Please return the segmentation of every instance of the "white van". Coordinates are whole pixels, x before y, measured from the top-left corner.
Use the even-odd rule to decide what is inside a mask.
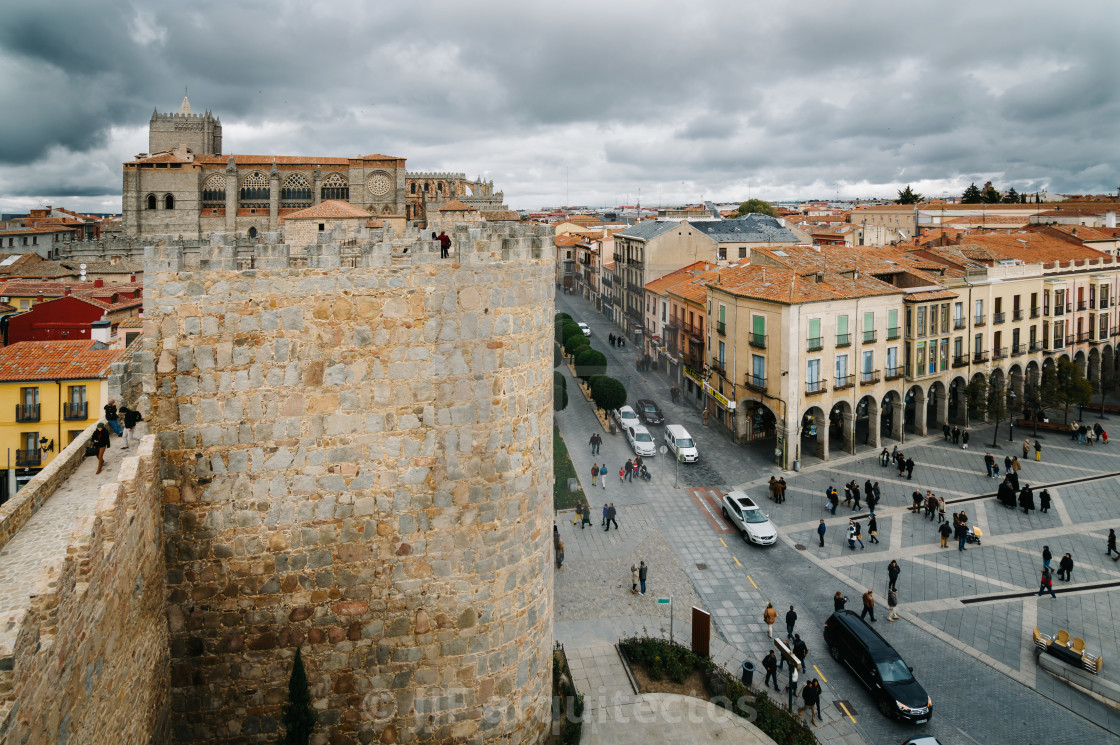
[[[675,424],[665,426],[665,443],[670,450],[684,462],[696,462],[698,458],[698,451],[691,436],[683,426]]]

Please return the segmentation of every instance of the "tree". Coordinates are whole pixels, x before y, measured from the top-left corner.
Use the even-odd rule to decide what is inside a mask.
[[[1020,196],[1020,203],[1022,204],[1026,204],[1027,202],[1027,194],[1025,193],[1021,193]]]
[[[1067,424],[1070,408],[1075,405],[1082,406],[1089,403],[1092,392],[1092,386],[1086,378],[1080,367],[1067,359],[1063,359],[1058,362],[1054,375],[1054,383],[1051,390],[1047,391],[1052,397],[1048,403],[1062,408]]]
[[[591,377],[591,398],[598,408],[610,411],[617,409],[626,404],[627,393],[623,384],[616,379],[603,375]]]
[[[563,321],[573,321],[572,317],[568,314],[563,312],[556,313],[554,318],[555,322],[559,325]]]
[[[566,379],[560,372],[554,371],[553,391],[554,397],[554,411],[561,411],[565,409],[568,403],[568,397],[566,389]]]
[[[311,702],[310,692],[300,648],[297,648],[289,681],[288,700],[282,709],[282,722],[285,733],[283,744],[288,745],[308,745],[317,717]]]
[[[564,349],[567,355],[574,358],[578,354],[581,349],[590,347],[590,343],[588,339],[581,334],[570,336],[565,340]]]
[[[1004,203],[1015,204],[1020,202],[1020,196],[1018,192],[1013,188],[1015,187],[1010,187],[1007,193],[1002,200]]]
[[[982,202],[982,195],[980,189],[972,182],[969,187],[966,188],[962,195],[961,202],[965,204],[974,204]]]
[[[583,331],[575,322],[569,321],[564,321],[561,327],[558,342],[565,343],[568,338],[577,334],[581,336],[583,335]]]
[[[763,214],[773,217],[777,217],[777,212],[770,203],[760,199],[752,198],[745,202],[741,203],[738,210],[737,217],[741,217],[753,213]]]
[[[586,382],[593,376],[605,374],[607,366],[607,360],[602,353],[588,346],[577,353],[574,361],[575,365],[576,375]]]
[[[923,197],[921,194],[912,191],[911,186],[909,185],[903,190],[898,191],[898,197],[895,201],[896,204],[916,204],[922,201]]]
[[[993,376],[990,382],[986,404],[986,411],[987,419],[995,423],[992,447],[997,447],[999,426],[1003,420],[1008,419],[1007,392],[1002,376]]]
[[[563,360],[563,354],[561,346],[558,344],[554,344],[554,368],[559,366]]]
[[[998,191],[994,187],[990,181],[985,184],[981,194],[981,201],[988,204],[995,204],[1001,202],[1002,198]]]

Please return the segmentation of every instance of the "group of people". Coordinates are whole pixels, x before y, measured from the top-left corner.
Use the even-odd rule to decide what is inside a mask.
[[[937,516],[939,525],[946,521],[946,503],[943,497],[936,496],[932,491],[927,489],[923,496],[921,489],[916,489],[912,494],[912,503],[908,511],[918,514],[923,512],[929,521],[933,521],[935,515]]]
[[[1044,545],[1042,553],[1043,564],[1038,597],[1048,592],[1052,598],[1057,599],[1053,589],[1052,559],[1053,555],[1048,545]],[[1059,565],[1057,573],[1058,579],[1064,581],[1070,581],[1074,564],[1071,554],[1067,552],[1059,561]],[[1114,545],[1114,534],[1110,529],[1110,540]]]
[[[616,347],[620,348],[625,347],[625,337],[621,335],[617,335],[611,333],[608,338],[609,346]]]
[[[785,500],[785,494],[787,487],[784,477],[776,478],[773,474],[769,480],[768,491],[768,498],[777,503],[783,503]]]
[[[636,370],[640,372],[648,371],[654,368],[655,360],[648,354],[646,354],[636,360]]]
[[[943,425],[943,433],[945,441],[950,441],[954,444],[961,444],[963,449],[967,449],[970,435],[967,428],[962,429],[955,425],[950,429],[948,422]]]
[[[625,464],[621,467],[619,472],[620,482],[627,482],[632,481],[636,478],[646,481],[650,481],[652,477],[643,461],[642,457],[639,454],[632,459],[628,459]]]
[[[915,466],[913,459],[905,455],[896,445],[890,452],[884,447],[879,457],[880,463],[883,467],[887,466],[893,461],[898,470],[899,477],[906,476],[907,480],[911,480],[913,471]]]
[[[864,482],[862,494],[861,488],[857,481],[854,479],[844,485],[845,494],[843,504],[851,508],[853,512],[862,510],[861,498],[865,499],[868,510],[873,512],[881,500],[881,494],[878,482],[873,482],[869,479]],[[825,496],[830,514],[835,515],[840,502],[838,490],[831,484],[826,490]],[[780,481],[784,496],[784,479]],[[772,486],[775,480],[771,478]]]
[[[96,455],[98,462],[96,473],[100,475],[104,466],[104,457],[106,449],[110,446],[110,431],[119,437],[123,437],[124,441],[121,449],[128,449],[134,438],[134,426],[143,419],[140,413],[122,405],[118,411],[115,399],[111,399],[104,408],[105,416],[105,423],[98,423],[92,436],[87,454]]]
[[[1098,421],[1090,428],[1086,424],[1073,421],[1070,426],[1071,428],[1071,439],[1082,444],[1093,445],[1095,441],[1099,441],[1103,444],[1107,444],[1108,440],[1108,434]]]

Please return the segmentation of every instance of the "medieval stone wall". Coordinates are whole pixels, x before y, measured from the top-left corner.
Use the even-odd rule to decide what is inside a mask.
[[[123,459],[118,483],[102,485],[92,513],[79,519],[64,552],[43,557],[43,564],[26,605],[5,607],[6,625],[0,637],[0,742],[27,745],[58,745],[66,743],[118,743],[130,745],[158,745],[167,741],[168,641],[165,607],[164,565],[160,543],[162,511],[159,446],[154,435],[140,441],[136,457]],[[80,463],[93,426],[55,459]]]
[[[287,245],[261,245],[250,270],[240,270],[237,248],[218,235],[193,258],[175,244],[150,248],[146,267],[144,387],[165,455],[165,519],[174,741],[198,743],[275,742],[293,654],[301,647],[319,717],[318,742],[537,743],[549,721],[552,629],[551,495],[552,247],[546,232],[513,225],[496,231],[461,227],[452,232],[458,261],[441,260],[421,233],[394,239],[390,231],[354,247],[325,241],[296,262]]]

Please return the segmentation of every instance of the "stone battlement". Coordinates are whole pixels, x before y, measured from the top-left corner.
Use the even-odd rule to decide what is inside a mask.
[[[414,172],[410,171],[406,173],[406,178],[411,179],[453,179],[468,180],[464,173],[442,172]]]

